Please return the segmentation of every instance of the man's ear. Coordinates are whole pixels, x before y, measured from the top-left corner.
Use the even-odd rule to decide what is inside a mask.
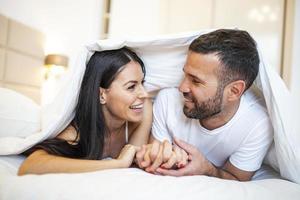
[[[102,105],[106,104],[107,95],[106,92],[107,92],[106,89],[105,89],[101,87],[99,87],[99,94],[100,104],[102,104]]]
[[[226,92],[226,97],[228,101],[235,101],[239,99],[242,95],[245,90],[246,86],[245,82],[242,80],[239,80],[232,82],[228,84],[225,88]]]

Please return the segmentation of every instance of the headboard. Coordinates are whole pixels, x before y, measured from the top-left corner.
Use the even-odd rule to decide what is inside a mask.
[[[8,18],[0,14],[0,87],[3,87],[11,89],[23,94],[29,97],[39,104],[41,97],[41,86],[43,78],[42,69],[44,57],[44,41],[45,37],[43,33],[30,27]]]

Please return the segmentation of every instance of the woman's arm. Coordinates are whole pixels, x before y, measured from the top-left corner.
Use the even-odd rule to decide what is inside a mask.
[[[58,156],[52,155],[43,150],[37,150],[30,155],[22,164],[19,169],[18,175],[33,174],[57,173],[71,173],[84,172],[100,170],[112,168],[119,168],[121,164],[114,160],[106,160],[102,161],[96,160],[88,160],[74,159]]]
[[[118,158],[109,160],[93,160],[75,159],[58,156],[52,155],[43,150],[38,150],[34,152],[23,162],[18,171],[18,175],[33,174],[58,173],[72,173],[87,172],[107,169],[122,168],[126,168],[130,167],[134,158],[135,154],[137,150],[133,145],[126,145],[122,150]]]
[[[151,98],[147,98],[145,101],[144,105],[143,120],[138,124],[132,124],[133,126],[132,134],[131,134],[129,139],[129,143],[135,146],[141,146],[148,143],[150,132],[152,124],[152,100]]]
[[[118,158],[109,160],[96,160],[76,159],[59,156],[54,155],[50,154],[45,151],[40,149],[35,151],[27,157],[20,167],[18,173],[19,175],[32,174],[58,173],[70,173],[85,172],[117,168],[125,168],[131,165],[136,152],[136,148],[131,145],[126,145],[122,150]],[[68,126],[65,130],[58,135],[57,138],[64,140],[71,144],[76,143],[76,131],[74,127]]]

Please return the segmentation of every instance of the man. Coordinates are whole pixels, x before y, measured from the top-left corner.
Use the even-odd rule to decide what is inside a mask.
[[[273,138],[273,130],[266,109],[263,104],[263,99],[260,99],[249,89],[258,74],[259,66],[259,57],[255,42],[246,31],[223,29],[202,35],[191,43],[183,70],[184,78],[179,87],[179,91],[175,88],[162,90],[158,95],[154,104],[152,134],[155,139],[161,141],[170,141],[159,144],[155,142],[137,153],[137,159],[141,167],[153,172],[165,175],[179,176],[188,175],[205,175],[229,179],[244,181],[250,180],[255,171],[259,169]],[[172,156],[166,149],[170,149],[170,143],[175,144],[172,149],[180,147],[188,154],[188,163],[178,164],[176,169],[170,165],[183,158],[183,154],[175,159],[176,155],[169,161]]]

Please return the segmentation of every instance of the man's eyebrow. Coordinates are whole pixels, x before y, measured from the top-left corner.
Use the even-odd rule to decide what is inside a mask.
[[[183,71],[187,74],[187,76],[193,77],[192,78],[197,80],[198,81],[206,83],[205,82],[205,81],[196,76],[186,72],[183,67]]]

